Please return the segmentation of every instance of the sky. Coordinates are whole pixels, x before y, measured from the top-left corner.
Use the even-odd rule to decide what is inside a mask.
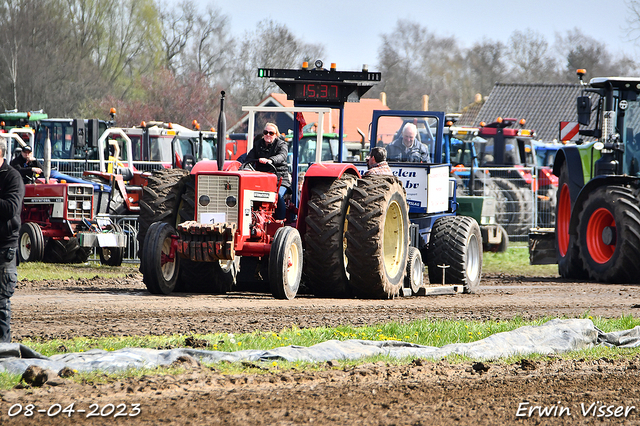
[[[624,53],[635,60],[639,59],[640,43],[627,40],[625,31],[628,9],[625,0],[474,0],[440,1],[430,0],[371,0],[367,1],[351,0],[273,0],[268,2],[263,0],[194,0],[203,13],[207,5],[212,4],[229,17],[232,35],[240,37],[247,31],[254,31],[261,20],[270,19],[286,25],[293,35],[304,42],[324,45],[326,58],[321,58],[327,68],[330,63],[335,62],[339,70],[359,70],[366,63],[371,71],[375,71],[382,34],[391,34],[400,18],[419,23],[429,31],[439,37],[455,36],[462,48],[470,47],[484,38],[506,42],[514,30],[533,30],[545,36],[550,45],[554,42],[556,32],[566,36],[566,31],[578,27],[584,33],[605,44],[613,55]],[[168,0],[176,5],[180,0]]]

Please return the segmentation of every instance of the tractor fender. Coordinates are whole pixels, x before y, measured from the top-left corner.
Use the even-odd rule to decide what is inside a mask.
[[[569,191],[572,205],[574,205],[577,197],[584,185],[584,176],[582,168],[582,162],[578,148],[574,146],[566,146],[559,149],[556,155],[552,172],[556,176],[560,176],[561,169],[565,164],[569,171]]]
[[[350,163],[316,163],[311,165],[305,174],[302,189],[300,195],[297,222],[296,227],[302,236],[307,229],[305,220],[307,213],[307,205],[310,196],[309,193],[314,180],[325,178],[331,178],[338,179],[347,173],[352,174],[358,178],[362,177],[356,167]]]
[[[590,193],[603,186],[619,186],[630,185],[636,188],[640,187],[640,178],[620,175],[602,175],[593,178],[582,188],[578,195],[572,208],[569,229],[569,234],[576,234],[578,225],[578,217],[584,203]]]

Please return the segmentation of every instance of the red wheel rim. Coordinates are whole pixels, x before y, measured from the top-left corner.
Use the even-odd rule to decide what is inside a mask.
[[[558,201],[558,210],[556,220],[556,229],[559,253],[563,258],[567,254],[569,243],[569,227],[571,212],[571,203],[568,184],[564,184],[561,189]]]
[[[590,217],[587,227],[586,240],[587,248],[592,259],[598,263],[603,264],[610,260],[615,250],[615,245],[609,245],[604,243],[602,239],[603,230],[607,227],[615,227],[615,221],[610,211],[605,208],[598,208]]]

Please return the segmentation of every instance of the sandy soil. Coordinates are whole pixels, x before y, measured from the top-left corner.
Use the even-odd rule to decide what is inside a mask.
[[[453,423],[475,425],[506,424],[583,424],[601,422],[640,424],[640,357],[629,361],[566,361],[551,357],[543,361],[506,365],[495,363],[450,364],[445,360],[435,362],[418,360],[406,366],[390,366],[383,363],[361,365],[354,368],[331,362],[321,372],[281,371],[275,367],[257,373],[230,376],[186,360],[188,371],[178,376],[151,376],[99,384],[77,384],[59,377],[40,387],[0,391],[0,424],[111,424],[115,421],[130,424],[347,424],[423,425]],[[547,316],[581,317],[586,311],[595,316],[616,317],[629,314],[638,315],[640,286],[565,282],[557,278],[535,278],[504,275],[485,276],[477,295],[398,298],[394,300],[333,300],[301,295],[292,301],[276,301],[268,293],[238,292],[226,295],[182,294],[161,297],[149,294],[137,273],[124,278],[35,282],[21,281],[13,299],[13,341],[91,336],[224,332],[277,331],[295,324],[300,328],[346,324],[363,325],[428,318],[481,319],[506,319],[518,315],[528,318]],[[74,403],[74,414],[47,415]],[[36,406],[33,416],[24,416],[28,403]],[[550,410],[541,419],[540,410]]]

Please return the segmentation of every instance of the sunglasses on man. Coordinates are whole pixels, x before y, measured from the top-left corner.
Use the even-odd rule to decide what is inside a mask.
[[[263,135],[269,135],[274,136],[276,133],[272,131],[270,131],[264,130],[263,133]]]

